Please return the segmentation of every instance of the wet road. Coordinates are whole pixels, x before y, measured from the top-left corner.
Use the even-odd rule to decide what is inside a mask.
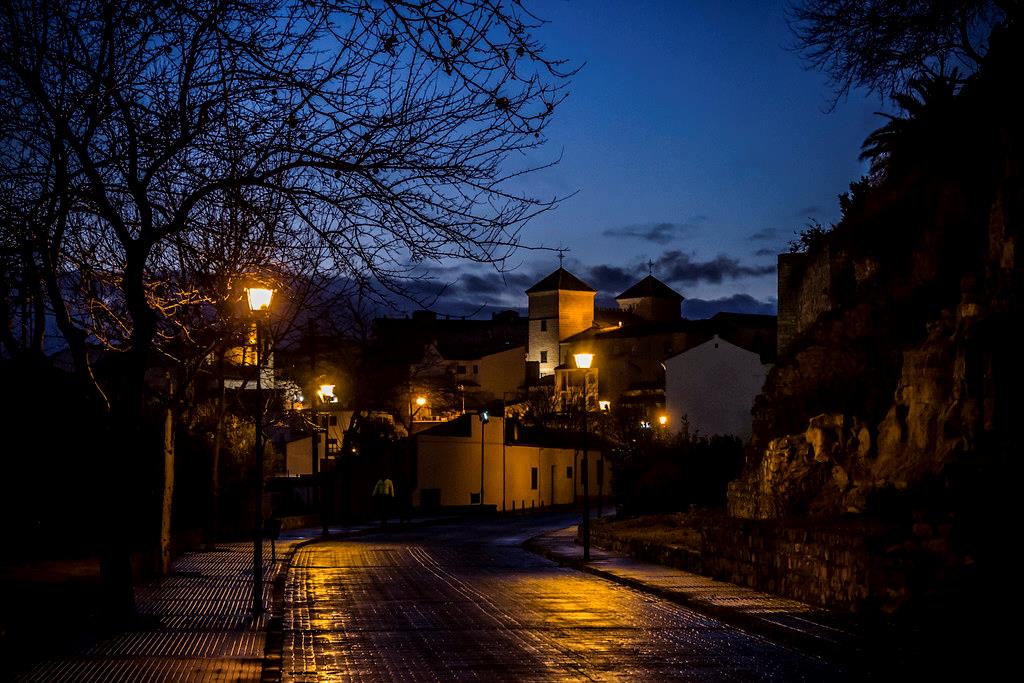
[[[287,681],[375,680],[562,680],[819,681],[837,678],[831,664],[746,633],[688,609],[572,569],[560,567],[518,547],[524,540],[543,531],[566,526],[575,518],[565,515],[466,522],[311,545],[298,551],[289,574],[285,597],[283,678]]]

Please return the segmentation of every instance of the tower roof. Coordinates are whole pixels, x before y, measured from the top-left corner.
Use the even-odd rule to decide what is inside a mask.
[[[679,294],[652,275],[648,275],[616,297],[616,300],[642,298],[653,298],[672,299],[678,301],[684,300],[683,296]]]
[[[570,272],[560,267],[525,291],[527,294],[561,290],[569,290],[589,292],[597,292],[591,287]]]

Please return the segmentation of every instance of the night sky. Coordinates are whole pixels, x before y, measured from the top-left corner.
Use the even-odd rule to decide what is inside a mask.
[[[612,298],[645,274],[651,260],[654,274],[685,296],[684,315],[697,319],[721,310],[775,313],[775,259],[811,217],[827,223],[838,218],[837,196],[867,169],[857,158],[862,140],[882,123],[879,100],[856,92],[830,111],[831,91],[822,74],[807,70],[800,57],[789,49],[793,41],[785,20],[785,2],[621,2],[590,0],[546,0],[529,5],[549,23],[539,33],[551,54],[584,66],[570,84],[570,94],[548,131],[549,142],[537,161],[562,157],[561,163],[524,180],[522,188],[539,197],[575,195],[529,225],[521,236],[527,245],[568,248],[565,266],[599,290],[598,304],[610,305]],[[526,307],[525,289],[558,266],[557,253],[521,249],[503,276],[488,267],[451,264],[433,273],[448,288],[433,308],[442,313],[486,315],[495,309]]]

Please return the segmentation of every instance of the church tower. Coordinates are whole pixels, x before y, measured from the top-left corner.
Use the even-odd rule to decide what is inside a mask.
[[[553,374],[555,368],[562,362],[559,357],[559,342],[592,327],[594,323],[594,306],[596,290],[560,266],[557,270],[526,290],[529,301],[528,313],[529,323],[527,362],[535,361],[539,364],[540,377]]]
[[[673,290],[652,275],[649,275],[616,297],[620,310],[631,312],[647,321],[673,321],[681,318],[681,307],[684,297]]]

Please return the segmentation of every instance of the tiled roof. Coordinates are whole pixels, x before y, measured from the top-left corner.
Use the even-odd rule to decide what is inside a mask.
[[[666,298],[681,301],[685,298],[676,292],[652,275],[649,275],[638,282],[616,297],[616,300],[624,299],[643,298]]]
[[[549,275],[525,291],[527,294],[540,292],[544,292],[562,290],[569,290],[591,292],[597,292],[591,287],[570,272],[560,267]]]

